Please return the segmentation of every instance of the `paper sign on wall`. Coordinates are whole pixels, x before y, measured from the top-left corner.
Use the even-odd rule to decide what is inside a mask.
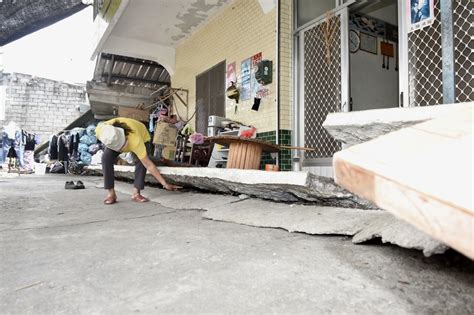
[[[261,52],[257,54],[253,56],[252,55],[251,76],[251,96],[254,97],[256,96],[258,90],[260,85],[257,81],[255,77],[255,73],[258,69],[257,65],[262,59],[262,54]]]
[[[251,95],[251,58],[250,58],[243,60],[241,63],[241,72],[240,93],[240,99],[242,100],[246,100],[250,99]]]
[[[232,84],[231,82],[237,83],[236,80],[236,64],[237,63],[233,62],[229,64],[227,64],[226,77],[226,90]]]

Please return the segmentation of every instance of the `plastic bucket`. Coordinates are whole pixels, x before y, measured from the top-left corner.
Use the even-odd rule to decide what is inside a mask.
[[[279,171],[279,167],[278,165],[270,164],[265,164],[265,171]]]
[[[43,163],[35,163],[35,174],[38,175],[45,175],[46,173],[46,168],[47,164]]]

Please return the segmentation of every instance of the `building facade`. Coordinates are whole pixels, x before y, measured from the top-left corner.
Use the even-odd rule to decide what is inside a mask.
[[[142,3],[127,0],[103,1],[97,8],[97,44],[94,56],[105,53],[152,60],[165,68],[169,74],[172,87],[188,91],[188,105],[177,105],[177,111],[190,120],[195,130],[206,133],[207,115],[223,116],[257,128],[257,137],[274,143],[309,148],[314,150],[282,150],[278,157],[281,170],[307,170],[325,176],[332,176],[331,163],[332,155],[343,146],[332,139],[322,126],[327,114],[332,112],[433,105],[472,101],[472,39],[467,35],[472,29],[472,12],[467,1],[459,1],[363,0],[236,0],[207,2],[178,0],[171,4],[164,0]],[[261,59],[271,62],[271,80],[257,85],[254,74]],[[224,96],[232,80],[240,91],[239,103]],[[264,163],[272,161],[270,156],[264,156]],[[104,8],[114,8],[106,12]]]

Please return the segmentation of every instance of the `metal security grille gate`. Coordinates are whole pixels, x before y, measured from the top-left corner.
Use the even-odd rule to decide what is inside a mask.
[[[443,103],[442,61],[441,23],[440,14],[440,5],[439,0],[436,0],[434,8],[435,19],[432,25],[408,34],[408,47],[409,51],[408,64],[409,86],[409,107],[414,106],[435,105]]]
[[[349,86],[345,86],[344,76],[348,77],[343,67],[344,60],[342,38],[345,34],[343,29],[347,26],[347,9],[336,12],[332,17],[325,17],[301,33],[300,50],[302,69],[302,98],[304,105],[302,121],[304,126],[302,133],[305,147],[316,148],[316,151],[306,151],[304,157],[304,165],[324,165],[323,161],[330,161],[334,153],[341,150],[341,144],[333,139],[322,126],[328,113],[341,111],[343,106],[347,106],[347,90]]]
[[[442,30],[440,0],[436,0],[434,6],[435,19],[431,26],[413,32],[408,34],[408,51],[409,106],[419,106],[443,104],[443,81],[442,46]],[[474,46],[472,38],[471,29],[474,23],[473,12],[473,3],[469,0],[455,0],[453,4],[453,23],[455,72],[456,102],[463,102],[474,101],[473,83],[473,52]]]
[[[473,57],[474,43],[472,35],[472,25],[474,25],[474,16],[473,12],[474,3],[471,1],[456,0],[453,6],[454,40],[455,72],[456,92],[456,102],[465,102],[474,101],[474,95],[473,88],[474,84],[473,75],[474,71],[473,66],[474,55]]]

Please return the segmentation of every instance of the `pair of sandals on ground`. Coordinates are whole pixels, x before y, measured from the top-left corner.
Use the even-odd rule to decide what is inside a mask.
[[[65,185],[65,189],[73,190],[78,189],[85,189],[85,187],[82,181],[77,181],[76,185],[73,181],[66,181]]]

